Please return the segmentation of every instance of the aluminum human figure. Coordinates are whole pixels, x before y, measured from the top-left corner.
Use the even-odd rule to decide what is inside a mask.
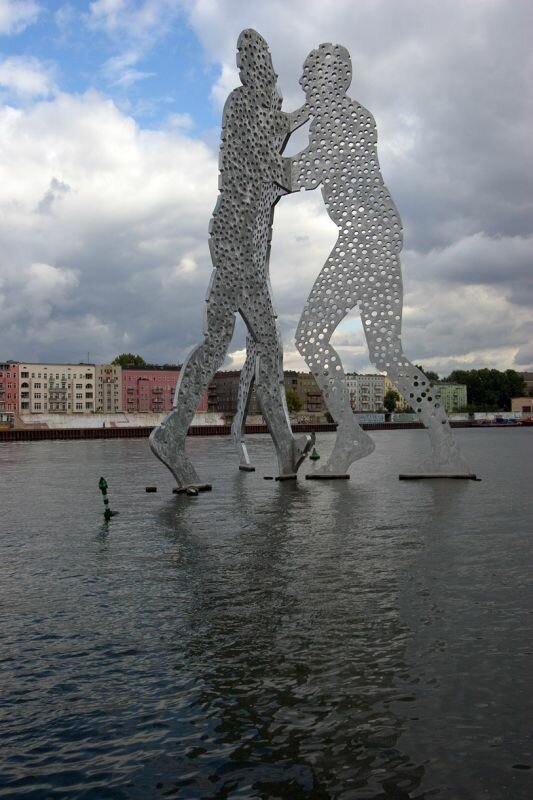
[[[328,213],[339,229],[338,239],[311,290],[296,331],[296,345],[322,390],[329,411],[339,427],[331,456],[320,471],[325,475],[346,473],[350,464],[372,452],[375,444],[357,423],[352,411],[341,358],[331,343],[331,336],[345,316],[357,306],[360,312],[372,364],[379,370],[385,372],[427,427],[432,445],[432,472],[469,472],[453,438],[444,409],[435,397],[432,385],[425,375],[406,358],[402,348],[401,331],[403,295],[400,256],[403,240],[400,216],[383,181],[378,159],[376,122],[370,112],[346,95],[353,74],[349,52],[341,45],[323,44],[307,56],[300,81],[311,120],[309,146],[292,158],[291,191],[320,187]]]
[[[213,270],[206,301],[203,343],[194,348],[184,363],[176,389],[174,407],[150,436],[150,446],[157,457],[171,470],[180,488],[202,484],[185,450],[186,434],[202,396],[225,357],[232,338],[237,311],[243,317],[255,346],[255,366],[259,404],[274,441],[281,476],[294,475],[310,444],[310,437],[295,438],[291,431],[285,399],[281,345],[268,277],[267,266],[274,205],[290,186],[290,173],[280,154],[287,132],[287,121],[281,114],[281,97],[267,44],[257,32],[247,29],[239,35],[237,63],[242,84],[230,94],[224,108],[219,164],[220,172],[220,192],[210,225],[210,248]]]

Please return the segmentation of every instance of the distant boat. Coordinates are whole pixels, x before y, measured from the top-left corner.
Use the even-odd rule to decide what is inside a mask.
[[[506,427],[511,426],[519,426],[525,423],[521,420],[504,418],[502,417],[498,417],[491,419],[483,419],[477,420],[477,424],[483,426],[497,427],[504,426]],[[529,424],[533,424],[532,420]]]

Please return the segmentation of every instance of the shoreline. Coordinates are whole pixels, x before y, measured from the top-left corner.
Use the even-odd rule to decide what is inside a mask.
[[[50,429],[46,428],[0,430],[0,442],[11,441],[75,440],[92,439],[148,438],[154,426],[127,427]],[[382,423],[365,423],[360,426],[365,430],[371,431],[390,430],[405,430],[424,429],[422,423],[416,422],[386,422]],[[231,432],[231,425],[219,425],[217,426],[193,426],[189,429],[188,436],[229,436]],[[489,429],[500,428],[507,429],[521,428],[521,425],[507,424],[481,424],[469,421],[450,421],[450,428],[457,428]],[[324,423],[315,425],[307,424],[295,424],[291,427],[294,433],[327,432],[335,432],[337,425]],[[268,434],[267,425],[248,425],[245,430],[246,434]]]

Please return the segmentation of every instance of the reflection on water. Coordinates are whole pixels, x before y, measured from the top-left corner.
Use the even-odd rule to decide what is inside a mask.
[[[229,439],[190,440],[189,446],[204,476],[215,484],[214,492],[196,498],[172,497],[170,479],[142,441],[8,443],[0,449],[3,483],[0,682],[2,686],[0,798],[425,798],[530,798],[530,731],[531,593],[527,562],[531,542],[526,483],[531,431],[459,431],[466,454],[484,482],[404,484],[397,473],[415,468],[425,443],[424,432],[376,433],[377,452],[353,469],[351,482],[280,484],[262,479],[272,473],[273,455],[267,436],[251,438],[257,473],[238,473]],[[111,504],[121,514],[104,524],[97,483],[101,473],[108,479]],[[321,435],[318,449],[326,457],[332,437]],[[158,484],[158,495],[144,494],[144,485]]]

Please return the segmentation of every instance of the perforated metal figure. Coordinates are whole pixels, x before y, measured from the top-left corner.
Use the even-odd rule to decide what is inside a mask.
[[[191,352],[183,366],[176,390],[174,407],[149,438],[153,453],[173,472],[179,487],[201,485],[195,469],[185,453],[186,434],[202,396],[225,357],[233,335],[236,312],[241,313],[255,347],[258,402],[275,444],[281,476],[294,475],[310,443],[309,436],[295,439],[290,428],[284,390],[281,344],[272,299],[267,267],[274,205],[290,184],[290,173],[280,154],[288,129],[288,120],[281,113],[281,97],[267,44],[257,32],[247,29],[239,36],[237,63],[242,84],[230,94],[224,107],[219,165],[219,196],[210,225],[210,252],[214,267],[206,299],[204,341]]]
[[[376,123],[370,112],[346,95],[353,74],[349,52],[340,45],[323,44],[306,58],[300,83],[306,96],[307,108],[311,118],[309,147],[292,158],[291,181],[293,190],[321,188],[328,214],[339,228],[338,239],[310,293],[296,331],[296,345],[322,390],[329,411],[338,425],[336,440],[331,456],[321,471],[327,474],[345,474],[350,464],[372,452],[375,444],[357,423],[352,412],[341,359],[331,343],[332,334],[346,315],[357,306],[360,310],[371,361],[378,370],[385,372],[427,426],[431,442],[434,471],[469,472],[453,438],[444,410],[434,395],[433,387],[425,375],[406,358],[401,344],[401,327],[403,296],[400,257],[403,241],[400,216],[383,181],[378,160]]]

